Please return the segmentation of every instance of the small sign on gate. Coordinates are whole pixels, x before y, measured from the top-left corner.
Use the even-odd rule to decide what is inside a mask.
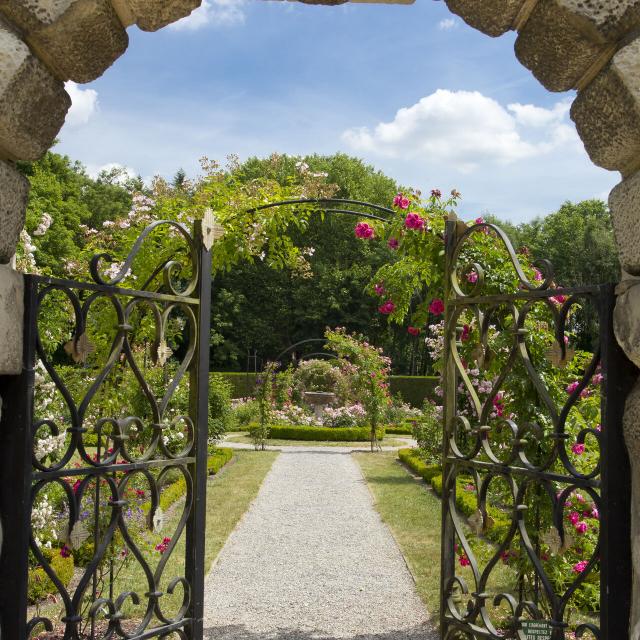
[[[520,623],[526,640],[551,640],[553,627],[549,622],[541,620],[527,620]]]

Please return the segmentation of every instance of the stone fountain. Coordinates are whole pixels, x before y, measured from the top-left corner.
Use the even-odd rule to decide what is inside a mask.
[[[323,411],[325,407],[335,402],[336,398],[335,394],[331,392],[309,391],[304,391],[304,399],[311,405],[313,406],[315,418],[321,423]]]

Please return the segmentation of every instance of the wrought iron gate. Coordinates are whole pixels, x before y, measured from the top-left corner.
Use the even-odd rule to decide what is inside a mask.
[[[446,230],[444,420],[441,628],[444,640],[516,638],[520,640],[580,638],[616,640],[628,637],[631,574],[630,539],[629,467],[622,432],[623,402],[634,376],[633,369],[613,338],[614,287],[610,285],[569,289],[556,288],[549,263],[540,264],[533,278],[525,272],[507,236],[494,225],[482,223],[471,227],[449,220]],[[515,288],[504,294],[486,285],[490,277],[468,246],[472,234],[487,234],[503,247],[504,261],[513,267]],[[599,319],[600,343],[581,367],[571,361],[578,357],[570,330]],[[505,414],[505,392],[530,399],[522,415]],[[576,380],[554,396],[548,382],[574,366]],[[554,337],[545,353],[532,353],[530,334],[545,331]],[[491,383],[483,379],[483,372],[493,367]],[[601,405],[595,399],[601,384]],[[577,407],[590,402],[589,411]]]
[[[203,240],[203,226],[197,221],[193,235],[177,222],[158,221],[145,228],[122,265],[112,265],[109,279],[104,275],[109,256],[101,253],[91,261],[92,284],[31,275],[25,277],[25,314],[24,367],[21,376],[0,378],[0,389],[4,403],[0,427],[0,510],[3,534],[0,561],[0,624],[2,640],[24,640],[47,629],[66,639],[127,637],[137,639],[159,637],[201,638],[203,610],[211,255]],[[177,252],[162,259],[143,284],[130,272],[141,252],[160,256],[163,240],[179,245]],[[60,337],[40,330],[43,314],[58,315],[68,330],[63,350]],[[88,328],[96,314],[102,316],[102,326],[112,327],[111,335],[98,336],[106,345],[102,362]],[[176,500],[163,516],[163,487],[179,484],[184,501]],[[50,585],[53,597],[28,607],[33,583]],[[53,415],[42,409],[41,382],[47,380],[47,394],[64,409]],[[36,514],[52,525],[48,541],[38,533],[34,520]],[[76,557],[74,576],[63,575],[62,558]],[[169,333],[175,336],[176,364],[171,371],[166,364],[172,352]],[[127,391],[134,385],[142,408],[130,406]],[[146,326],[150,339],[143,344],[137,343],[137,326]],[[118,390],[110,404],[105,406],[105,386]],[[59,365],[63,362],[85,371],[81,377]],[[48,452],[48,444],[61,451],[54,459]],[[162,530],[167,523],[176,523],[172,532]]]

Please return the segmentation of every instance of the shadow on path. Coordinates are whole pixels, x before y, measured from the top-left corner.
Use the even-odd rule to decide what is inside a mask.
[[[413,628],[386,631],[382,633],[332,636],[320,631],[305,631],[298,629],[290,629],[286,628],[264,631],[249,630],[245,625],[229,625],[205,628],[203,640],[339,640],[387,640],[438,640],[439,636],[432,628],[425,625],[421,625]]]

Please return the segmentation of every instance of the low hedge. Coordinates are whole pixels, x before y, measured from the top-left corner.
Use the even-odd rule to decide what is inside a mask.
[[[165,487],[160,496],[160,507],[164,512],[178,500],[184,496],[186,491],[186,485],[184,477],[181,475],[176,481]],[[230,448],[225,448],[221,447],[216,449],[208,458],[207,463],[207,467],[208,475],[214,475],[232,459],[234,451]],[[142,505],[142,509],[147,512],[151,509],[151,503],[148,502]]]
[[[386,434],[397,435],[413,435],[413,428],[411,424],[406,423],[402,424],[387,425],[385,428]]]
[[[441,476],[441,465],[427,465],[421,457],[417,449],[408,448],[398,449],[398,458],[417,475],[423,478],[426,482],[430,483],[435,476]]]
[[[436,494],[441,497],[442,495],[443,476],[439,465],[427,465],[421,458],[418,449],[403,448],[398,451],[398,458],[418,475],[430,484]],[[489,505],[487,511],[493,520],[493,525],[483,533],[486,538],[498,544],[502,543],[511,525],[511,519],[502,511]],[[456,506],[461,513],[468,517],[472,516],[478,509],[477,498],[475,492],[467,491],[464,487],[472,480],[458,477],[456,481]]]
[[[208,475],[214,475],[217,473],[233,458],[234,450],[230,448],[216,448],[212,454],[208,458],[207,465]]]
[[[282,425],[273,425],[270,431],[270,439],[296,440],[309,441],[330,441],[345,442],[366,441],[370,440],[371,432],[370,427],[337,428]],[[384,427],[377,430],[377,440],[383,440],[385,433]]]
[[[47,597],[58,592],[54,584],[43,568],[39,566],[29,570],[28,575],[28,600],[30,604],[35,604]],[[43,550],[43,554],[49,562],[51,567],[65,588],[68,586],[73,576],[75,567],[73,556],[63,557],[58,549],[51,550]]]

